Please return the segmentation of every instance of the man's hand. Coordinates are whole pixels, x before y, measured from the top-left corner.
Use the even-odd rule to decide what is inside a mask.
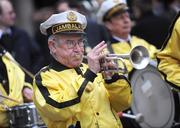
[[[107,80],[112,79],[112,75],[113,77],[114,73],[118,73],[118,64],[113,61],[115,60],[104,58],[106,59],[101,60],[101,68],[102,74],[104,79]]]
[[[103,53],[103,51],[106,47],[107,49],[107,43],[106,45],[104,41],[103,41],[100,43],[91,50],[87,55],[88,65],[90,70],[96,74],[97,73],[101,70],[100,64],[99,61],[100,59],[105,57],[106,55],[107,54]]]
[[[24,102],[32,102],[33,101],[32,96],[33,98],[33,90],[27,87],[24,87],[23,91],[22,91],[24,99]]]

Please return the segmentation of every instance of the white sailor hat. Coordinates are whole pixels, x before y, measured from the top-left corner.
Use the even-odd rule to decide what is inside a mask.
[[[127,5],[126,0],[105,0],[101,5],[100,9],[98,11],[97,15],[98,21],[99,23],[103,23],[105,21],[110,19],[115,14],[121,13],[128,10],[128,6]]]
[[[69,10],[58,14],[54,14],[50,17],[44,22],[40,24],[40,30],[42,34],[50,36],[49,35],[60,33],[68,34],[73,33],[85,34],[84,31],[85,27],[86,29],[87,22],[86,17],[83,15],[75,11]]]

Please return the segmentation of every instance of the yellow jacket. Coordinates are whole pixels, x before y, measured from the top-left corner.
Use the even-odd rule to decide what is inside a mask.
[[[151,59],[155,59],[156,57],[155,55],[158,51],[156,47],[150,44],[144,40],[135,36],[133,36],[131,37],[130,46],[129,43],[125,42],[112,42],[111,45],[112,48],[114,53],[117,54],[126,54],[130,53],[131,49],[135,47],[136,46],[140,45],[145,47],[149,51],[150,57]],[[126,65],[129,72],[133,69],[133,68],[129,60],[125,60]]]
[[[113,79],[105,82],[102,78],[101,74],[96,75],[88,69],[87,65],[83,64],[79,67],[74,69],[70,69],[66,67],[55,61],[49,66],[42,69],[35,77],[33,88],[34,88],[34,102],[39,113],[46,124],[50,128],[69,128],[74,126],[84,128],[122,128],[119,118],[116,113],[116,112],[124,110],[130,106],[131,102],[131,92],[130,87],[128,82],[124,76],[120,76],[116,74]]]
[[[17,101],[19,101],[19,103],[17,103],[7,99],[3,99],[0,105],[0,127],[4,127],[8,126],[8,121],[6,109],[5,107],[10,107],[23,103],[23,101],[22,90],[25,85],[31,88],[33,88],[29,86],[31,85],[25,84],[24,78],[25,80],[25,75],[23,71],[21,70],[17,64],[12,61],[11,62],[11,58],[13,60],[12,56],[7,52],[5,54],[1,56],[2,58],[2,60],[6,67],[7,71],[8,78],[9,82],[9,93],[8,95],[2,85],[2,83],[0,83],[0,91],[2,94],[3,95],[13,99]]]
[[[161,50],[157,55],[158,61],[158,68],[160,72],[164,75],[166,81],[175,88],[179,90],[180,90],[180,11],[172,24],[170,31],[166,40]]]

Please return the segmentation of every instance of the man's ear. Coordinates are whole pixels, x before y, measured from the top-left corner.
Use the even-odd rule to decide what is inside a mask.
[[[51,40],[48,41],[48,46],[50,50],[50,52],[55,53],[56,50],[55,41]]]

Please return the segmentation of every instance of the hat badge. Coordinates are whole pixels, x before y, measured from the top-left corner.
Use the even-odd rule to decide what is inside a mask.
[[[75,13],[73,12],[69,12],[67,15],[67,19],[70,21],[76,21],[77,19],[77,17]]]
[[[121,1],[117,0],[113,0],[114,3],[119,3]]]

